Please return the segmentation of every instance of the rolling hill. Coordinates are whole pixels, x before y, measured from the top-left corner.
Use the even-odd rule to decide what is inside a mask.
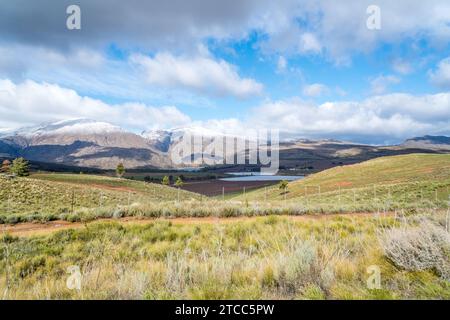
[[[450,172],[450,155],[411,154],[373,159],[357,164],[332,168],[288,184],[287,192],[279,190],[278,186],[254,191],[237,197],[236,200],[282,200],[299,201],[310,205],[333,204],[348,204],[368,202],[382,204],[393,203],[406,204],[418,201],[429,201],[444,204],[449,200]]]
[[[59,218],[61,214],[71,214],[78,210],[97,208],[112,212],[121,206],[130,206],[134,204],[144,204],[156,202],[199,199],[199,195],[186,191],[162,185],[101,176],[78,174],[37,174],[27,178],[9,178],[0,175],[0,214],[3,218],[14,217],[12,222],[21,217],[34,221],[33,214],[39,218],[51,220]]]

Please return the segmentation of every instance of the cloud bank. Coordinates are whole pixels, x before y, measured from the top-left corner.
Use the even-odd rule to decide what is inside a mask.
[[[115,105],[105,103],[99,100],[81,96],[72,90],[53,85],[28,81],[16,84],[8,80],[0,80],[0,112],[3,116],[0,120],[0,127],[14,127],[52,120],[56,121],[73,118],[89,118],[109,122],[139,132],[146,129],[167,128],[195,125],[203,126],[214,131],[220,131],[224,133],[245,135],[247,129],[278,129],[285,136],[317,138],[335,138],[376,143],[387,143],[425,134],[450,134],[450,93],[418,96],[400,93],[376,96],[360,101],[351,101],[329,102],[318,105],[298,98],[268,102],[252,108],[242,120],[233,118],[213,119],[206,121],[195,121],[175,107],[171,106],[156,107],[134,102]]]
[[[152,85],[156,85],[165,87],[182,88],[193,90],[202,93],[207,93],[219,95],[230,95],[242,98],[254,95],[261,95],[264,86],[252,79],[239,77],[236,67],[222,60],[214,60],[209,54],[198,55],[191,57],[177,57],[169,53],[159,53],[153,57],[150,57],[139,54],[131,57],[131,61],[143,69],[147,82]]]
[[[30,80],[17,84],[7,80],[0,80],[0,123],[0,127],[15,128],[26,125],[33,125],[42,122],[64,120],[74,118],[88,118],[112,123],[137,132],[145,129],[166,128],[185,125],[191,122],[191,118],[173,106],[156,107],[138,103],[109,104],[97,99],[79,95],[76,91],[52,84],[35,82]]]

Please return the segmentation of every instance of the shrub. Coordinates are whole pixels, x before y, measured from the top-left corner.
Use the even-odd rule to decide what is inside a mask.
[[[399,228],[386,231],[382,240],[382,245],[385,255],[393,264],[402,269],[409,271],[416,271],[431,270],[435,272],[444,279],[450,279],[450,234],[440,227],[428,221],[422,221],[417,227]]]
[[[333,270],[323,262],[319,256],[316,244],[310,241],[306,241],[290,240],[289,247],[287,252],[280,253],[279,257],[275,261],[276,276],[275,276],[277,289],[283,294],[295,296],[302,290],[312,285],[316,286],[323,289],[327,289],[334,278]]]

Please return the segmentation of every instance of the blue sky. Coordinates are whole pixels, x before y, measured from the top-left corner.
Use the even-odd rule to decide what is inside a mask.
[[[406,138],[427,134],[450,135],[450,3],[444,0],[418,1],[378,1],[379,17],[366,11],[373,1],[355,0],[331,2],[326,0],[238,1],[152,1],[144,4],[139,1],[76,1],[81,10],[81,30],[68,30],[66,25],[68,1],[40,0],[32,3],[20,1],[2,1],[0,15],[0,128],[12,128],[44,122],[82,117],[111,122],[136,132],[185,126],[200,126],[224,132],[239,133],[248,129],[278,129],[286,136],[345,139],[360,142],[382,144],[399,142]],[[367,27],[367,19],[380,18],[380,29],[372,30]]]

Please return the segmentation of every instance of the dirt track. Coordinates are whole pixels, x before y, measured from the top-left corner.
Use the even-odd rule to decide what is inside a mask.
[[[86,223],[75,222],[75,223],[59,220],[46,223],[21,223],[14,225],[0,225],[0,233],[8,233],[17,236],[25,236],[44,235],[61,230],[72,229],[76,229],[86,227]],[[135,225],[145,225],[160,220],[170,221],[176,224],[212,224],[217,223],[221,224],[252,220],[258,217],[243,217],[221,218],[214,217],[194,218],[178,218],[166,219],[144,218],[146,219],[131,217],[116,219],[100,219],[87,223],[104,222],[117,222],[126,225],[134,224]],[[312,215],[290,216],[279,216],[295,221],[304,221],[322,219],[328,219],[338,217],[363,218],[378,216],[376,213],[352,213],[350,214],[332,214]],[[382,213],[383,216],[390,216],[394,213]]]

